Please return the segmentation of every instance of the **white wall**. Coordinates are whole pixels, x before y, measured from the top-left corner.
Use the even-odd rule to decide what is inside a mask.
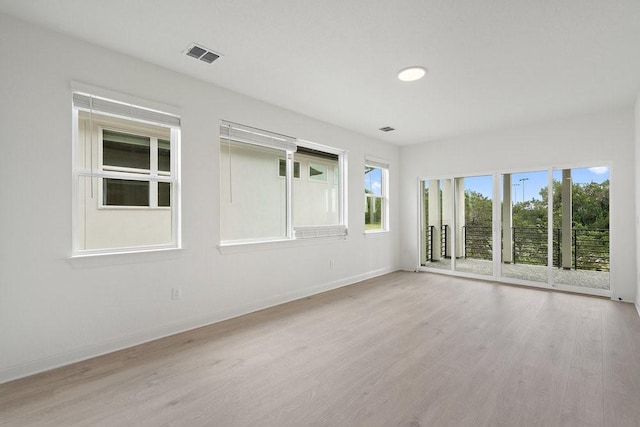
[[[433,177],[472,173],[484,174],[499,170],[515,171],[530,169],[545,169],[551,166],[569,166],[574,165],[591,166],[609,163],[611,167],[611,185],[610,192],[611,214],[610,224],[611,236],[611,278],[613,299],[621,298],[626,301],[633,301],[636,297],[636,271],[635,242],[627,236],[634,230],[635,195],[634,186],[634,118],[632,107],[580,117],[426,144],[401,147],[401,224],[401,262],[404,269],[415,270],[418,262],[418,177]]]
[[[636,166],[640,164],[640,95],[639,93],[635,107],[635,160],[636,170],[635,181],[636,187],[635,191],[636,207],[636,215],[635,219],[636,229],[636,266],[640,265],[640,251],[638,248],[638,242],[640,242],[640,169]],[[639,316],[640,314],[640,268],[637,268],[637,274],[635,282],[637,287],[636,298],[636,308],[638,311]]]
[[[0,382],[80,359],[324,290],[395,269],[399,267],[398,148],[163,69],[155,66],[0,15],[0,181],[1,218],[0,234]],[[176,107],[182,116],[182,250],[71,259],[71,106],[70,79]],[[348,239],[279,246],[220,254],[217,247],[219,240],[219,122],[222,118],[348,150],[349,230]],[[376,238],[365,239],[363,220],[363,175],[365,154],[389,160],[391,175],[391,232]],[[171,287],[182,287],[182,299],[171,301]],[[186,57],[196,67],[205,65]]]

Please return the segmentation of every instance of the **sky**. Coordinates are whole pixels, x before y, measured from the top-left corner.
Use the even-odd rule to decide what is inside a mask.
[[[377,195],[381,195],[382,170],[378,168],[373,168],[372,170],[365,174],[365,190],[369,190],[373,194]]]
[[[512,196],[515,203],[522,202],[524,195],[524,200],[541,199],[540,194],[540,190],[547,186],[547,171],[517,173],[512,174],[512,186],[513,191]],[[572,169],[572,178],[574,183],[584,184],[591,182],[600,183],[609,179],[609,171],[607,167],[593,167],[591,168],[576,168]],[[470,190],[478,192],[491,199],[492,197],[492,180],[490,175],[485,176],[471,177],[465,177],[465,190]],[[562,170],[553,170],[553,180],[561,180]]]

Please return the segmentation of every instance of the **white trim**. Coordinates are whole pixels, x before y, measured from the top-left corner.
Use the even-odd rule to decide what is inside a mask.
[[[365,238],[369,239],[372,238],[380,238],[388,236],[391,232],[388,230],[365,230],[364,234]]]
[[[107,115],[126,118],[140,122],[154,124],[167,127],[180,127],[180,118],[179,116],[156,110],[143,107],[129,103],[114,100],[106,98],[98,97],[91,93],[84,93],[73,91],[73,102],[74,108],[85,111],[92,111]]]
[[[214,312],[204,316],[195,317],[185,321],[176,322],[157,328],[148,329],[105,341],[94,345],[82,347],[66,352],[49,355],[36,360],[16,365],[0,370],[0,384],[17,379],[124,349],[183,332],[210,325],[257,311],[353,284],[386,274],[398,271],[398,268],[387,267],[320,284],[313,285],[306,288],[280,294],[225,310]]]
[[[121,101],[119,102],[134,105],[147,109],[157,111],[164,112],[174,116],[181,116],[178,108],[174,106],[153,101],[99,87],[76,81],[70,81],[70,90],[73,92],[96,95],[97,97]]]
[[[224,120],[222,120],[219,127],[220,139],[224,139],[245,144],[255,145],[287,152],[295,152],[297,148],[296,138],[261,129]]]
[[[389,162],[385,160],[371,156],[367,155],[365,155],[365,167],[367,166],[371,166],[376,168],[380,168],[389,169]]]
[[[329,146],[317,143],[302,139],[298,139],[298,145],[309,149],[326,152],[327,153],[336,155],[340,156],[346,152],[344,150]]]
[[[177,249],[181,247],[180,203],[180,128],[174,124],[179,123],[181,117],[155,109],[156,104],[108,91],[94,88],[72,81],[72,234],[71,257],[77,257]],[[97,249],[81,249],[79,228],[81,221],[79,213],[80,181],[81,177],[91,177],[91,187],[94,179],[99,179],[97,187],[97,209],[152,210],[171,209],[171,243],[167,244]],[[103,165],[103,129],[111,129],[121,132],[144,136],[150,139],[150,169],[147,174],[134,173],[126,168],[115,168],[120,170],[104,170]],[[89,100],[88,108],[91,108],[94,94],[106,97],[101,99],[104,105],[118,104],[113,108],[121,108],[122,114],[113,114],[132,124],[132,129],[122,129],[117,126],[111,126],[107,120],[95,123],[96,134],[94,139],[94,128],[85,129],[81,136],[86,137],[89,132],[89,139],[92,143],[89,148],[92,152],[96,143],[98,165],[93,168],[93,155],[91,155],[91,166],[79,165],[80,135],[79,128],[80,122],[78,112],[85,108],[77,103]],[[102,178],[126,179],[149,182],[149,206],[104,206],[102,198]],[[176,122],[172,125],[168,125],[169,132],[171,172],[159,174],[157,168],[158,134],[135,125],[136,122],[143,121],[160,127],[164,124],[148,119],[156,116],[163,120],[166,116],[167,120]],[[157,206],[157,182],[166,182],[171,184],[171,206]],[[134,116],[126,116],[127,111],[132,111]],[[136,104],[129,104],[130,100],[135,100]],[[135,117],[139,112],[141,117]],[[162,134],[162,140],[167,137]]]
[[[640,304],[639,302],[635,302],[634,305],[639,316],[640,316]]]
[[[70,259],[77,259],[91,257],[109,255],[116,255],[159,251],[174,250],[181,249],[181,247],[173,243],[171,244],[163,245],[141,246],[126,247],[120,248],[96,249],[92,249],[82,250],[67,257]]]

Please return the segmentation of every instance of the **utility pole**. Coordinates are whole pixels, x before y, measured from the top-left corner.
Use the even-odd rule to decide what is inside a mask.
[[[518,180],[522,182],[523,192],[523,202],[524,204],[525,196],[525,181],[529,180],[529,178],[522,178]]]
[[[517,183],[513,183],[512,186],[514,187],[514,192],[513,190],[514,197],[517,189],[515,187],[519,186],[520,184]],[[517,202],[515,197],[514,198],[513,196],[513,204],[514,206],[516,202]]]

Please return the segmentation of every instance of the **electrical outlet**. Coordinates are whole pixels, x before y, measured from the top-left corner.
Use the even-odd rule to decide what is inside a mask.
[[[172,298],[173,300],[177,300],[181,298],[182,295],[181,288],[172,288]]]

